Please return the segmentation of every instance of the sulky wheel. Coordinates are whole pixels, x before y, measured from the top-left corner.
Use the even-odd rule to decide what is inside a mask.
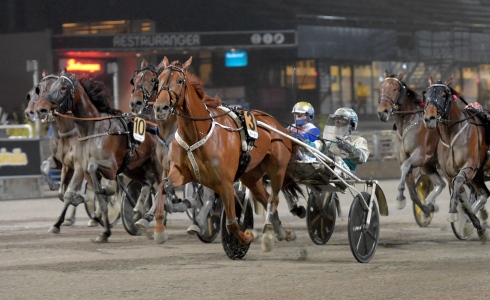
[[[198,235],[198,237],[202,242],[206,243],[210,243],[214,241],[218,235],[220,230],[221,215],[223,209],[221,200],[218,194],[215,194],[215,199],[212,207],[206,219],[207,220],[206,225],[205,231],[201,231]],[[199,212],[196,206],[193,215],[195,218]],[[202,197],[199,197],[196,202],[201,202],[201,208],[203,204],[202,201]]]
[[[433,190],[434,186],[428,175],[423,174],[417,179],[416,186],[416,192],[419,199],[421,203],[425,205],[425,200],[428,194]],[[413,202],[412,203],[413,209],[413,213],[416,223],[421,227],[428,227],[432,220],[435,212],[430,212],[430,216],[424,217],[423,215],[424,213],[420,207]]]
[[[125,230],[131,235],[140,235],[144,232],[135,225],[135,223],[141,216],[135,216],[135,212],[133,210],[135,206],[141,191],[141,189],[144,185],[144,183],[138,180],[131,180],[126,187],[126,191],[123,191],[121,197],[121,208],[122,220]],[[147,212],[151,206],[151,201],[147,201],[144,208],[145,212]]]
[[[115,226],[119,220],[121,216],[121,205],[118,199],[118,194],[116,191],[116,194],[110,197],[108,204],[108,215],[109,223],[111,227]],[[87,198],[87,201],[84,203],[85,209],[89,217],[92,219],[94,218],[96,213],[98,204],[94,194],[92,190],[88,185],[89,184],[84,183],[82,187]],[[104,226],[104,222],[103,222],[102,218],[96,218],[97,222],[102,226]]]
[[[221,219],[221,228],[222,242],[223,248],[226,254],[230,259],[234,260],[241,259],[245,256],[248,251],[250,244],[240,245],[238,240],[233,234],[229,233],[226,224],[226,215],[223,208]],[[246,210],[244,216],[242,216],[242,208],[239,202],[235,202],[236,215],[241,230],[244,231],[247,229],[253,229],[254,224],[253,211],[250,201],[247,201]]]
[[[348,235],[351,252],[359,263],[366,263],[370,261],[374,255],[377,247],[379,235],[379,215],[376,203],[373,198],[372,200],[367,192],[362,192],[362,196],[366,202],[363,201],[360,193],[354,198],[350,208],[348,223]],[[369,227],[366,228],[366,223],[368,215],[368,209],[365,205],[369,205],[370,201],[374,201],[371,216]]]
[[[311,191],[308,198],[307,205],[306,219],[308,230],[308,234],[313,242],[318,245],[323,245],[327,243],[334,231],[336,219],[336,199],[338,198],[335,192],[328,192],[324,191],[319,194],[315,191]]]
[[[467,207],[471,207],[472,203],[475,197],[473,188],[468,186],[469,185],[464,185],[464,191],[460,195],[459,202],[457,207],[458,219],[456,222],[451,222],[451,227],[454,234],[459,240],[466,240],[474,231],[474,227],[472,223],[465,213],[463,207],[464,203]]]

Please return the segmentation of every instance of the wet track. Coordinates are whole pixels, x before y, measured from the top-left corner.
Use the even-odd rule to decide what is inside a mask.
[[[185,214],[170,214],[168,223],[169,241],[159,246],[145,236],[129,236],[120,222],[116,225],[108,244],[95,244],[89,241],[102,231],[100,227],[90,228],[86,226],[88,218],[83,208],[78,208],[76,225],[62,228],[59,236],[46,232],[55,221],[62,206],[60,201],[53,198],[43,199],[0,201],[0,281],[1,299],[132,299],[140,298],[179,299],[246,299],[252,298],[270,299],[488,299],[490,295],[488,284],[490,277],[490,244],[481,245],[475,234],[467,241],[457,241],[447,220],[448,194],[447,188],[437,201],[441,208],[428,228],[420,228],[414,221],[410,200],[404,210],[395,210],[397,180],[385,180],[380,183],[387,196],[390,213],[388,217],[380,216],[380,235],[378,249],[373,259],[367,264],[358,264],[351,253],[347,236],[347,221],[352,195],[340,195],[343,216],[339,218],[331,240],[324,246],[314,245],[307,234],[305,220],[291,216],[282,202],[280,209],[283,225],[296,231],[298,238],[292,242],[279,242],[271,252],[263,253],[259,242],[253,243],[243,261],[231,261],[224,253],[219,236],[212,244],[205,244],[185,232],[190,222]],[[262,216],[255,216],[255,228],[261,228]]]

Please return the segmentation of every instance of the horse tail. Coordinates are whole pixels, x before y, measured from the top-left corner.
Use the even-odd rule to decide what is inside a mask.
[[[280,190],[285,194],[286,194],[293,199],[298,199],[300,195],[304,197],[304,195],[303,191],[300,186],[295,179],[290,171],[288,170],[285,175],[282,189]]]

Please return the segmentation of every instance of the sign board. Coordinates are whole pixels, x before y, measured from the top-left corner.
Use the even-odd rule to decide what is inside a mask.
[[[1,139],[0,144],[0,177],[32,176],[41,175],[40,167],[41,161],[40,141],[36,139]]]
[[[57,51],[115,51],[119,50],[126,51],[130,50],[134,51],[162,49],[170,50],[175,49],[223,48],[225,49],[236,48],[260,48],[283,47],[296,47],[297,43],[296,30],[272,30],[270,31],[206,32],[186,33],[154,33],[103,35],[79,35],[75,36],[57,35],[53,37],[52,42],[53,48]]]

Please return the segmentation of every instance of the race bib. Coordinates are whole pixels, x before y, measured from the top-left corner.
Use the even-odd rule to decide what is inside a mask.
[[[255,118],[252,112],[250,111],[245,111],[244,114],[245,122],[245,126],[249,137],[253,139],[257,139],[258,137],[257,126]]]
[[[146,126],[146,122],[144,119],[137,117],[134,119],[133,130],[133,135],[134,139],[140,142],[144,142],[145,138]]]

